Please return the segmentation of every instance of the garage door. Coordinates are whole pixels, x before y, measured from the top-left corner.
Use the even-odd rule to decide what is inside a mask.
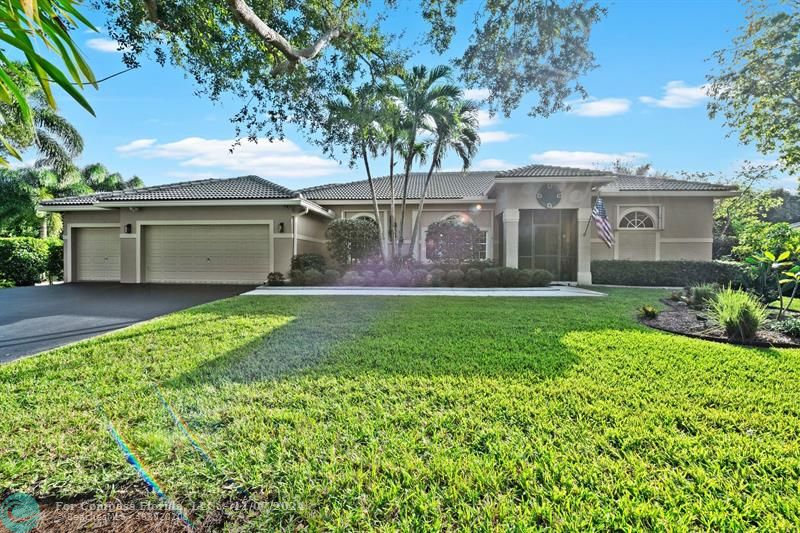
[[[74,250],[76,255],[77,281],[120,281],[120,239],[118,226],[109,228],[76,228],[73,233],[76,242]]]
[[[156,225],[144,227],[144,281],[156,283],[229,283],[258,284],[265,281],[270,270],[269,225]]]

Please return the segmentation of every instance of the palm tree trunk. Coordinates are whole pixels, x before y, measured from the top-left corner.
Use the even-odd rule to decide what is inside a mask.
[[[389,176],[390,198],[389,226],[388,231],[388,236],[390,244],[390,254],[393,259],[396,257],[396,252],[395,239],[396,235],[395,218],[396,214],[395,209],[394,173],[394,156],[395,144],[393,140],[389,145],[390,155],[390,171]]]
[[[362,156],[364,163],[370,189],[371,193],[375,219],[378,227],[379,239],[379,245],[382,259],[385,264],[386,262],[386,251],[384,246],[383,231],[380,214],[375,188],[371,173],[366,146],[362,144]]]
[[[41,220],[40,229],[39,234],[40,238],[44,239],[48,238],[48,225],[47,216],[44,216]]]
[[[416,141],[417,122],[416,118],[412,121],[411,128],[411,133],[408,140],[408,152],[405,159],[404,170],[403,197],[402,195],[400,222],[399,233],[399,255],[403,256],[404,232],[404,225],[406,213],[408,187],[409,177],[413,163],[414,153]]]
[[[441,148],[441,142],[437,140],[433,153],[431,164],[424,184],[420,199],[417,214],[412,231],[410,248],[412,255],[413,253],[420,229],[420,222],[422,218],[425,200],[427,192],[434,168],[434,167],[439,156],[439,152]]]

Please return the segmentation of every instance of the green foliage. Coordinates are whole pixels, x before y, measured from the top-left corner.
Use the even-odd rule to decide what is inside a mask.
[[[326,269],[323,274],[323,280],[326,285],[334,285],[338,283],[341,277],[340,271],[333,269]]]
[[[439,268],[435,268],[430,271],[431,287],[439,287],[443,285],[445,281],[445,277],[446,273],[443,269]]]
[[[289,272],[289,281],[290,285],[295,286],[301,286],[305,285],[305,274],[304,270],[294,269]]]
[[[639,317],[647,319],[653,319],[657,318],[659,312],[657,308],[652,305],[644,305],[639,308]]]
[[[447,264],[459,264],[473,259],[477,254],[480,229],[473,222],[465,222],[457,218],[448,218],[448,219],[430,224],[427,230],[426,247],[428,259]]]
[[[495,287],[499,286],[499,269],[494,267],[490,267],[483,270],[481,274],[481,281],[484,286],[489,287]]]
[[[377,225],[372,220],[358,219],[337,219],[329,223],[326,232],[326,237],[328,241],[328,249],[332,257],[341,264],[346,265],[368,260],[379,253],[379,237]]]
[[[783,333],[791,337],[800,338],[800,318],[790,316],[782,318],[784,319],[771,321],[769,324],[770,329]]]
[[[64,263],[64,245],[62,239],[52,238],[46,241],[48,249],[48,255],[45,272],[47,277],[50,282],[63,279]]]
[[[719,286],[713,283],[701,283],[691,287],[690,292],[690,304],[696,307],[703,307],[714,301],[716,298],[716,294],[719,289]]]
[[[312,268],[308,268],[303,271],[304,285],[309,286],[318,286],[322,284],[324,279],[323,273],[316,269]]]
[[[466,271],[464,276],[464,280],[468,287],[477,287],[481,286],[482,282],[482,274],[480,270],[476,268],[471,268]]]
[[[0,238],[0,278],[9,280],[18,286],[26,286],[33,285],[41,281],[48,268],[50,253],[50,246],[46,240],[27,237],[18,237],[16,238]]]
[[[246,105],[232,118],[243,138],[280,137],[287,122],[309,133],[324,130],[328,124],[327,103],[335,97],[340,88],[367,79],[378,82],[399,71],[408,55],[427,49],[459,58],[460,85],[490,89],[489,105],[507,114],[516,109],[526,94],[537,95],[530,113],[544,115],[564,109],[571,95],[586,96],[578,80],[595,65],[589,45],[590,31],[606,12],[599,5],[580,2],[564,4],[543,0],[514,3],[488,3],[479,7],[456,0],[376,3],[364,0],[333,4],[325,0],[290,0],[283,2],[231,2],[224,0],[196,0],[189,2],[122,0],[96,0],[96,4],[104,11],[109,36],[119,42],[126,65],[137,66],[139,57],[151,49],[161,64],[169,62],[183,69],[199,86],[199,91],[215,101],[234,96]],[[388,33],[383,22],[396,14],[398,9],[415,8],[423,11],[419,38]],[[451,46],[457,22],[467,41],[466,49]]]
[[[498,285],[501,287],[513,287],[517,284],[518,274],[518,270],[510,267],[500,267],[498,270]]]
[[[341,280],[341,284],[345,286],[365,286],[365,277],[355,271],[348,271],[343,275]],[[369,273],[374,277],[374,273],[370,272]]]
[[[529,286],[536,287],[544,287],[549,286],[553,282],[554,278],[552,274],[549,271],[541,269],[532,269],[530,276],[530,282]]]
[[[413,272],[413,282],[414,286],[421,287],[430,285],[430,277],[429,272],[425,269],[415,269]]]
[[[279,272],[269,272],[267,280],[267,286],[284,286],[286,282],[283,273]]]
[[[753,143],[762,154],[769,155],[777,152],[782,166],[791,173],[800,170],[800,75],[796,60],[800,55],[800,13],[795,2],[765,2],[761,0],[749,0],[745,22],[729,48],[714,53],[720,68],[709,77],[708,94],[713,98],[707,107],[711,118],[721,114],[727,127],[738,132],[740,141],[746,144]]]
[[[777,254],[784,250],[792,250],[800,248],[800,232],[792,229],[788,223],[753,222],[742,228],[738,235],[738,245],[733,248],[734,257],[745,258],[767,251]]]
[[[401,269],[396,273],[395,278],[395,282],[396,286],[403,287],[411,286],[413,283],[414,277],[411,271],[407,269]]]
[[[599,284],[639,286],[683,286],[704,283],[716,283],[720,285],[726,285],[730,284],[739,285],[746,282],[747,269],[738,263],[718,261],[634,261],[612,260],[595,260],[591,262],[592,283]]]
[[[729,337],[744,340],[751,340],[755,338],[758,330],[767,318],[768,314],[766,307],[761,303],[757,297],[749,293],[729,287],[717,292],[717,297],[709,306],[709,316],[721,326]]]
[[[459,269],[452,269],[447,271],[445,278],[446,284],[450,287],[460,286],[464,279],[464,272]]]
[[[103,409],[147,468],[177,499],[196,502],[198,524],[230,499],[227,478],[244,487],[269,487],[285,501],[305,503],[275,512],[235,513],[225,527],[248,531],[323,530],[334,522],[347,530],[447,530],[643,531],[657,529],[729,531],[792,531],[797,523],[800,492],[795,473],[800,401],[797,392],[798,350],[756,350],[670,335],[641,327],[629,310],[663,295],[665,291],[611,289],[607,298],[519,298],[239,297],[207,304],[0,367],[0,450],[0,492],[25,490],[41,501],[70,501],[87,496],[103,501],[114,494],[123,504],[147,502],[146,494],[119,490],[137,486],[137,476],[114,445],[96,411]],[[172,422],[151,386],[157,382],[173,410],[182,417],[222,472],[207,467]],[[273,495],[251,490],[255,503],[269,505]],[[537,505],[511,505],[522,494]],[[654,505],[653,501],[692,502],[688,505]]]
[[[377,281],[380,286],[390,287],[393,286],[395,278],[393,271],[389,269],[382,269],[377,275]]]
[[[322,272],[326,269],[326,260],[322,255],[313,253],[308,253],[304,254],[300,254],[296,255],[291,258],[291,270],[300,270],[313,269]]]
[[[0,289],[5,288],[10,288],[15,286],[14,282],[6,279],[0,278]]]

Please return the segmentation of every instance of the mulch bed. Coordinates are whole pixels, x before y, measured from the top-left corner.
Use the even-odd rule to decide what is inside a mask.
[[[723,328],[706,317],[705,311],[692,309],[683,303],[666,299],[661,300],[667,307],[654,319],[641,318],[640,322],[652,328],[695,338],[717,342],[757,347],[790,348],[800,348],[800,339],[796,339],[780,332],[764,329],[760,330],[754,340],[746,341],[728,338]]]

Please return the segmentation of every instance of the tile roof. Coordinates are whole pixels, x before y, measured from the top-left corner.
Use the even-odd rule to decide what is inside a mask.
[[[607,171],[595,170],[536,164],[526,166],[508,170],[497,173],[497,177],[505,178],[514,177],[566,177],[579,176],[583,177],[600,176],[613,176],[613,172]]]
[[[43,205],[91,205],[98,200],[105,202],[132,201],[197,200],[235,200],[258,199],[290,199],[298,196],[295,191],[256,176],[243,176],[235,178],[219,179],[210,179],[191,181],[97,194],[79,197],[61,198],[42,202]]]
[[[608,193],[619,192],[645,191],[652,192],[677,191],[695,191],[699,192],[712,191],[732,191],[738,188],[734,186],[714,183],[680,180],[669,178],[628,175],[618,175],[615,180],[601,187],[599,191]]]
[[[498,171],[477,171],[473,172],[438,172],[433,175],[426,195],[427,199],[457,199],[469,197],[483,197],[493,182]],[[305,197],[311,200],[371,200],[371,194],[367,180],[353,182],[323,185],[299,190]],[[420,198],[427,172],[412,172],[409,177],[408,192],[408,198],[415,199]],[[390,199],[389,179],[387,175],[373,179],[378,199]],[[402,175],[395,175],[394,180],[395,198],[401,198],[403,181]]]

